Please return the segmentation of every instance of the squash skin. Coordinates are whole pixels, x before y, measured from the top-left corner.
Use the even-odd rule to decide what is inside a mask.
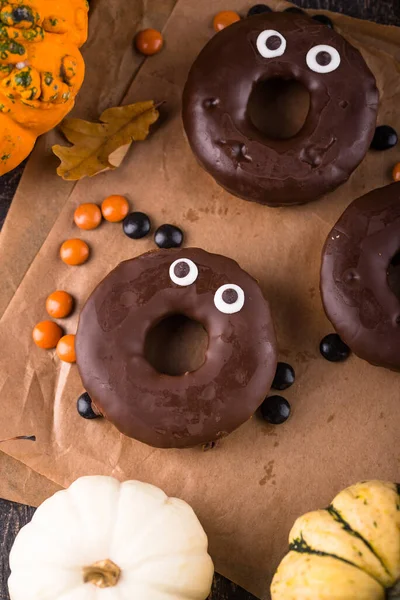
[[[79,48],[87,39],[88,19],[88,7],[85,0],[14,0],[10,2],[0,0],[0,176],[14,168],[30,153],[38,136],[54,128],[73,108],[76,96],[83,82],[85,67]]]
[[[274,576],[271,586],[271,600],[384,600],[388,598],[397,598],[396,592],[400,577],[400,488],[391,482],[369,481],[349,487],[338,494],[328,509],[311,512],[297,519],[289,535],[290,551],[281,562]]]

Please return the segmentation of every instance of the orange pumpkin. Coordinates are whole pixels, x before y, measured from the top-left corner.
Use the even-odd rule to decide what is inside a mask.
[[[37,137],[55,127],[73,107],[76,95],[82,84],[84,76],[84,62],[78,48],[87,40],[88,5],[85,0],[0,0],[0,176],[17,166],[31,151]]]

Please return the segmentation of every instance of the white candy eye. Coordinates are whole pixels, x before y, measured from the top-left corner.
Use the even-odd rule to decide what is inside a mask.
[[[214,296],[214,304],[219,311],[226,314],[233,314],[239,312],[243,307],[245,300],[244,292],[238,285],[232,284],[227,284],[220,287],[216,292]]]
[[[257,40],[256,44],[258,52],[265,58],[271,58],[281,56],[283,55],[286,49],[287,43],[285,38],[278,32],[274,30],[265,30],[259,34]]]
[[[311,49],[307,54],[306,61],[309,68],[313,71],[319,73],[329,73],[336,70],[339,66],[341,62],[341,58],[339,52],[334,47],[326,45],[318,45]]]
[[[198,268],[194,262],[189,259],[181,258],[172,263],[169,270],[170,277],[172,281],[176,284],[180,286],[188,286],[194,283],[198,276]]]

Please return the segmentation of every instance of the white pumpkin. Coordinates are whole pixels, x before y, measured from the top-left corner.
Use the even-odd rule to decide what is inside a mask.
[[[136,481],[119,482],[112,477],[92,476],[78,479],[66,490],[58,492],[39,507],[30,523],[20,530],[10,554],[11,575],[8,582],[11,599],[18,600],[204,600],[210,592],[214,570],[212,561],[207,551],[207,537],[199,521],[190,506],[182,500],[167,497],[163,491],[151,485]]]

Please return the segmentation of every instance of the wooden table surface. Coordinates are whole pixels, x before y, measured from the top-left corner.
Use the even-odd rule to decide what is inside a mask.
[[[297,0],[297,5],[308,8],[332,10],[345,13],[351,16],[373,20],[386,24],[400,25],[400,0]],[[20,528],[30,520],[34,512],[34,508],[0,499],[0,600],[8,600],[7,580],[9,573],[8,556],[16,534]],[[0,178],[0,228],[3,223],[17,186],[23,171],[23,164],[11,173]],[[223,577],[216,575],[212,593],[212,600],[251,600],[252,596]]]

